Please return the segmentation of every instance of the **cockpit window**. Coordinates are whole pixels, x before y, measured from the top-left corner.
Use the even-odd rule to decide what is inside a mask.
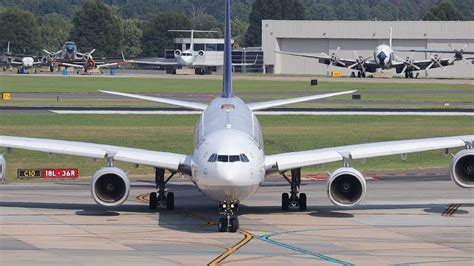
[[[235,155],[221,155],[213,154],[209,157],[208,162],[217,162],[215,161],[222,162],[226,162],[224,163],[231,162],[238,162],[240,161],[245,163],[250,161],[249,160],[248,158],[245,154]]]
[[[220,162],[228,162],[229,160],[229,156],[227,155],[218,155],[218,159],[216,159]]]
[[[243,162],[249,162],[249,161],[248,157],[244,154],[240,154],[240,160]]]
[[[208,160],[208,162],[216,162],[218,156],[216,155],[218,154],[212,154]]]

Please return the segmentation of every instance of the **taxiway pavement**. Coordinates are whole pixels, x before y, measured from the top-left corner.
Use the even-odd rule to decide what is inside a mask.
[[[205,197],[186,179],[175,178],[168,188],[175,192],[177,209],[173,211],[160,210],[150,213],[147,203],[147,195],[155,186],[146,180],[132,182],[132,189],[128,203],[116,209],[108,210],[96,206],[91,197],[89,183],[85,181],[69,182],[44,182],[0,184],[0,265],[179,265],[200,265],[222,263],[233,265],[251,264],[268,265],[386,265],[390,264],[471,265],[474,259],[474,191],[460,189],[450,181],[446,170],[437,171],[425,170],[428,174],[410,173],[402,175],[389,173],[370,175],[367,197],[360,206],[353,209],[343,209],[332,206],[327,199],[325,178],[311,176],[304,179],[301,189],[308,194],[308,212],[295,211],[285,212],[280,210],[281,193],[289,190],[288,184],[278,177],[271,177],[255,195],[241,204],[240,217],[241,231],[237,233],[218,233],[215,223],[218,217],[216,204]]]

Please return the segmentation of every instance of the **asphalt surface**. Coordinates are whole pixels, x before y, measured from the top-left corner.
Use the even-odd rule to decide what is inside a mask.
[[[427,170],[423,172],[368,174],[368,193],[361,205],[352,209],[343,209],[332,206],[327,198],[325,177],[315,176],[304,177],[301,189],[308,194],[308,212],[293,211],[285,212],[280,210],[281,193],[289,190],[288,184],[278,177],[271,177],[255,195],[242,203],[239,211],[241,228],[240,233],[218,233],[215,222],[218,218],[216,204],[206,198],[186,179],[177,178],[171,181],[170,190],[175,192],[176,211],[161,210],[150,212],[147,205],[147,196],[155,186],[146,180],[132,182],[132,190],[128,201],[125,205],[113,210],[106,210],[95,205],[90,195],[89,183],[84,181],[74,182],[39,182],[20,184],[0,184],[0,265],[180,265],[185,264],[200,265],[218,263],[234,265],[252,264],[265,265],[402,265],[418,264],[441,265],[471,265],[474,258],[474,191],[460,189],[450,181],[446,170]]]

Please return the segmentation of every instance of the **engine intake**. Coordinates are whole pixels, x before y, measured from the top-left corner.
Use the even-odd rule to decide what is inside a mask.
[[[7,172],[6,165],[6,161],[4,157],[2,156],[4,155],[0,155],[0,181],[1,181],[5,180],[6,176],[6,170]]]
[[[362,201],[365,196],[366,192],[366,182],[364,176],[356,169],[347,167],[343,167],[338,169],[332,173],[328,180],[327,190],[330,201],[334,204],[338,206],[345,207],[351,207],[356,205]]]
[[[180,56],[182,53],[182,51],[178,49],[174,51],[174,55],[176,56]]]
[[[201,51],[198,51],[198,55],[201,57],[202,57],[206,54],[205,53],[203,50],[199,50]]]
[[[130,188],[130,183],[127,175],[122,169],[114,167],[105,167],[95,172],[91,180],[91,189],[92,195],[95,201],[100,205],[108,207],[113,207],[118,206],[124,203],[127,199],[129,194]]]
[[[459,152],[454,156],[451,162],[450,169],[450,173],[451,177],[455,184],[463,188],[474,188],[474,149],[467,149]]]

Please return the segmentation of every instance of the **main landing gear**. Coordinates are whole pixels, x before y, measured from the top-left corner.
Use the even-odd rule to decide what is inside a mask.
[[[289,182],[291,187],[290,194],[286,193],[282,193],[282,203],[281,208],[285,211],[291,208],[298,207],[300,211],[305,211],[307,208],[307,198],[305,193],[299,193],[299,189],[301,184],[301,169],[291,169],[291,179],[282,173],[283,177]]]
[[[155,180],[157,192],[150,193],[149,200],[149,206],[150,210],[156,210],[158,205],[162,206],[166,206],[167,210],[174,210],[174,193],[170,192],[166,193],[165,186],[168,182],[176,173],[172,173],[165,181],[165,169],[155,168]]]
[[[232,217],[238,210],[239,205],[238,202],[230,201],[226,201],[219,204],[218,208],[220,213],[226,217],[224,217],[220,218],[218,222],[218,231],[221,232],[236,232],[239,228],[239,222],[238,217]]]

